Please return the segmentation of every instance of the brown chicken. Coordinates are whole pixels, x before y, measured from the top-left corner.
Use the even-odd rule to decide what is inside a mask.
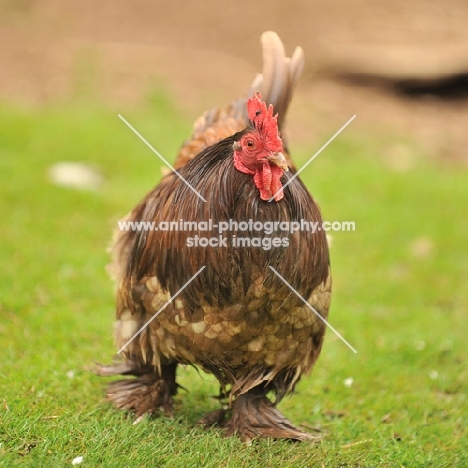
[[[247,97],[236,100],[227,108],[210,110],[196,121],[192,137],[182,146],[174,165],[178,173],[170,172],[127,217],[126,221],[153,222],[162,229],[118,230],[114,238],[112,272],[117,282],[115,339],[124,361],[115,365],[98,367],[101,375],[133,375],[128,379],[111,382],[107,390],[107,398],[120,408],[132,411],[139,420],[146,414],[160,413],[173,415],[173,397],[177,392],[176,369],[178,364],[194,365],[215,375],[221,385],[221,398],[227,398],[229,410],[217,410],[201,419],[205,425],[219,424],[228,436],[237,433],[244,442],[258,436],[307,440],[313,437],[292,425],[275,407],[283,396],[291,392],[302,375],[311,370],[321,351],[330,299],[331,285],[328,249],[324,231],[305,228],[305,222],[322,223],[319,208],[296,173],[286,149],[282,132],[285,115],[304,62],[302,50],[298,47],[291,58],[286,57],[282,42],[274,32],[262,34],[263,54],[263,72],[255,78]],[[294,223],[301,223],[301,229],[280,230],[280,222]],[[181,229],[185,222],[192,222],[193,230]],[[204,245],[200,238],[215,238],[211,244]],[[211,221],[212,233],[204,230]],[[315,309],[307,306],[299,295]]]

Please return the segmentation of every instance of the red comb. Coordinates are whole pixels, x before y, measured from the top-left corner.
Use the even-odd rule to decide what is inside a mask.
[[[267,109],[266,103],[262,100],[261,94],[257,91],[247,102],[248,116],[254,127],[263,134],[265,141],[268,145],[268,149],[271,151],[279,152],[283,150],[282,143],[278,130],[277,115],[273,115],[273,105],[270,104]]]

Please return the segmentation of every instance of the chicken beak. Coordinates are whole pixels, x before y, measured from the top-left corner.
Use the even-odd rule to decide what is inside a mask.
[[[271,163],[274,164],[282,169],[287,172],[289,169],[287,164],[287,160],[282,152],[273,152],[275,153],[271,153],[266,159]]]

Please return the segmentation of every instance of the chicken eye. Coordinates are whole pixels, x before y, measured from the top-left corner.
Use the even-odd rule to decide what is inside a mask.
[[[247,142],[247,146],[251,148],[254,147],[254,142],[252,140],[248,140]]]

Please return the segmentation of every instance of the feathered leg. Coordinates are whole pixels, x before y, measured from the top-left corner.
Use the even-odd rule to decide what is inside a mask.
[[[120,375],[133,375],[137,378],[115,381],[110,383],[107,388],[106,393],[107,400],[112,402],[117,408],[132,411],[136,417],[135,423],[139,422],[147,414],[153,414],[159,412],[168,417],[173,417],[173,397],[176,393],[177,389],[176,379],[175,381],[177,363],[173,363],[161,366],[161,374],[148,366],[143,368],[137,366],[130,363],[122,363],[112,366],[98,366],[96,373],[101,376]]]
[[[224,429],[226,436],[238,435],[243,442],[248,443],[254,438],[265,437],[287,439],[301,441],[317,442],[321,440],[320,436],[307,433],[297,428],[277,410],[274,404],[266,397],[263,389],[254,388],[250,391],[237,397],[232,404],[231,410],[222,409],[211,412],[207,414],[199,420],[198,424],[208,427],[211,426],[218,426]],[[230,419],[226,420],[227,413],[231,413]]]
[[[250,442],[253,438],[260,437],[266,437],[288,439],[300,441],[318,441],[321,437],[304,432],[297,428],[276,409],[274,404],[266,397],[263,391],[257,389],[253,389],[245,394],[241,395],[233,402],[232,411],[232,415],[229,421],[224,425],[227,437],[236,434],[245,442]]]

